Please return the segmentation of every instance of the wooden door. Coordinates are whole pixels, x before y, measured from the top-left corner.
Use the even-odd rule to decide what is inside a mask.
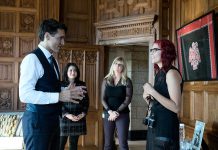
[[[101,120],[102,106],[100,100],[101,84],[103,77],[104,69],[103,64],[104,66],[103,60],[104,62],[104,52],[102,47],[96,46],[82,46],[68,45],[63,47],[58,56],[59,61],[60,69],[63,73],[63,69],[67,63],[72,62],[76,63],[80,69],[80,75],[81,73],[80,79],[86,82],[88,93],[90,100],[90,104],[88,113],[87,118],[87,135],[85,136],[81,136],[79,140],[79,149],[86,150],[101,150],[103,141],[102,138],[103,129],[102,128],[102,118]]]

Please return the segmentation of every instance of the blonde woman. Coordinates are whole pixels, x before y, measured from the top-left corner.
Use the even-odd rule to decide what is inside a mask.
[[[104,134],[105,138],[104,150],[113,150],[114,132],[116,128],[117,130],[120,150],[128,150],[128,139],[129,117],[129,110],[128,105],[130,104],[132,97],[133,89],[131,80],[127,77],[127,69],[125,60],[121,57],[116,57],[113,62],[112,64],[109,72],[104,79],[102,85],[102,103],[104,110]]]

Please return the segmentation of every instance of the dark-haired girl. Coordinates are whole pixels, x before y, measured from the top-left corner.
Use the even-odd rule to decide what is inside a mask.
[[[69,102],[64,102],[62,106],[62,117],[60,121],[61,134],[60,135],[60,150],[64,150],[68,137],[69,137],[69,150],[77,150],[78,144],[78,140],[80,135],[85,135],[87,131],[86,126],[86,117],[88,110],[89,105],[89,101],[88,94],[86,93],[83,99],[80,101],[75,100],[75,103]],[[74,63],[68,63],[65,68],[64,71],[63,77],[62,88],[69,88],[72,86],[78,86],[82,85],[85,86],[85,82],[79,80],[80,76],[80,72],[78,66]]]

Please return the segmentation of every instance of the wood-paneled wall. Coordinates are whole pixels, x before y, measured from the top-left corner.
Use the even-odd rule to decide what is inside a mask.
[[[77,43],[90,44],[94,43],[95,36],[93,35],[94,31],[95,13],[95,7],[96,5],[95,0],[61,0],[60,7],[60,20],[62,20],[68,27],[68,32],[66,37],[66,41],[72,43]]]
[[[18,111],[23,109],[23,105],[19,102],[18,93],[19,70],[19,66],[23,56],[25,55],[34,48],[35,48],[37,40],[36,35],[36,31],[39,20],[39,0],[9,0],[5,1],[1,0],[0,3],[0,111]]]
[[[40,23],[43,19],[52,18],[59,19],[59,4],[60,0],[1,0],[0,3],[0,111],[21,111],[24,109],[24,105],[19,101],[18,93],[19,71],[19,67],[23,57],[28,53],[37,47],[38,41],[37,29]]]
[[[210,150],[218,149],[218,109],[218,81],[202,81],[200,82],[186,82],[184,86],[182,110],[181,115],[181,121],[185,123],[186,127],[186,135],[188,138],[192,138],[196,120],[200,120],[206,123],[204,135],[204,139],[208,145]],[[176,44],[175,37],[175,33],[176,29],[191,21],[200,16],[217,7],[218,7],[218,0],[177,0],[172,2],[172,13],[173,11],[172,20],[172,39]]]

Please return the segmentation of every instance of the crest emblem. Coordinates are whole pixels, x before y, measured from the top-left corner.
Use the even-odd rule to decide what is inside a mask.
[[[191,65],[193,70],[197,70],[198,68],[199,63],[200,65],[201,60],[200,51],[199,53],[198,43],[196,42],[192,42],[192,44],[190,48],[189,49],[189,62]]]

